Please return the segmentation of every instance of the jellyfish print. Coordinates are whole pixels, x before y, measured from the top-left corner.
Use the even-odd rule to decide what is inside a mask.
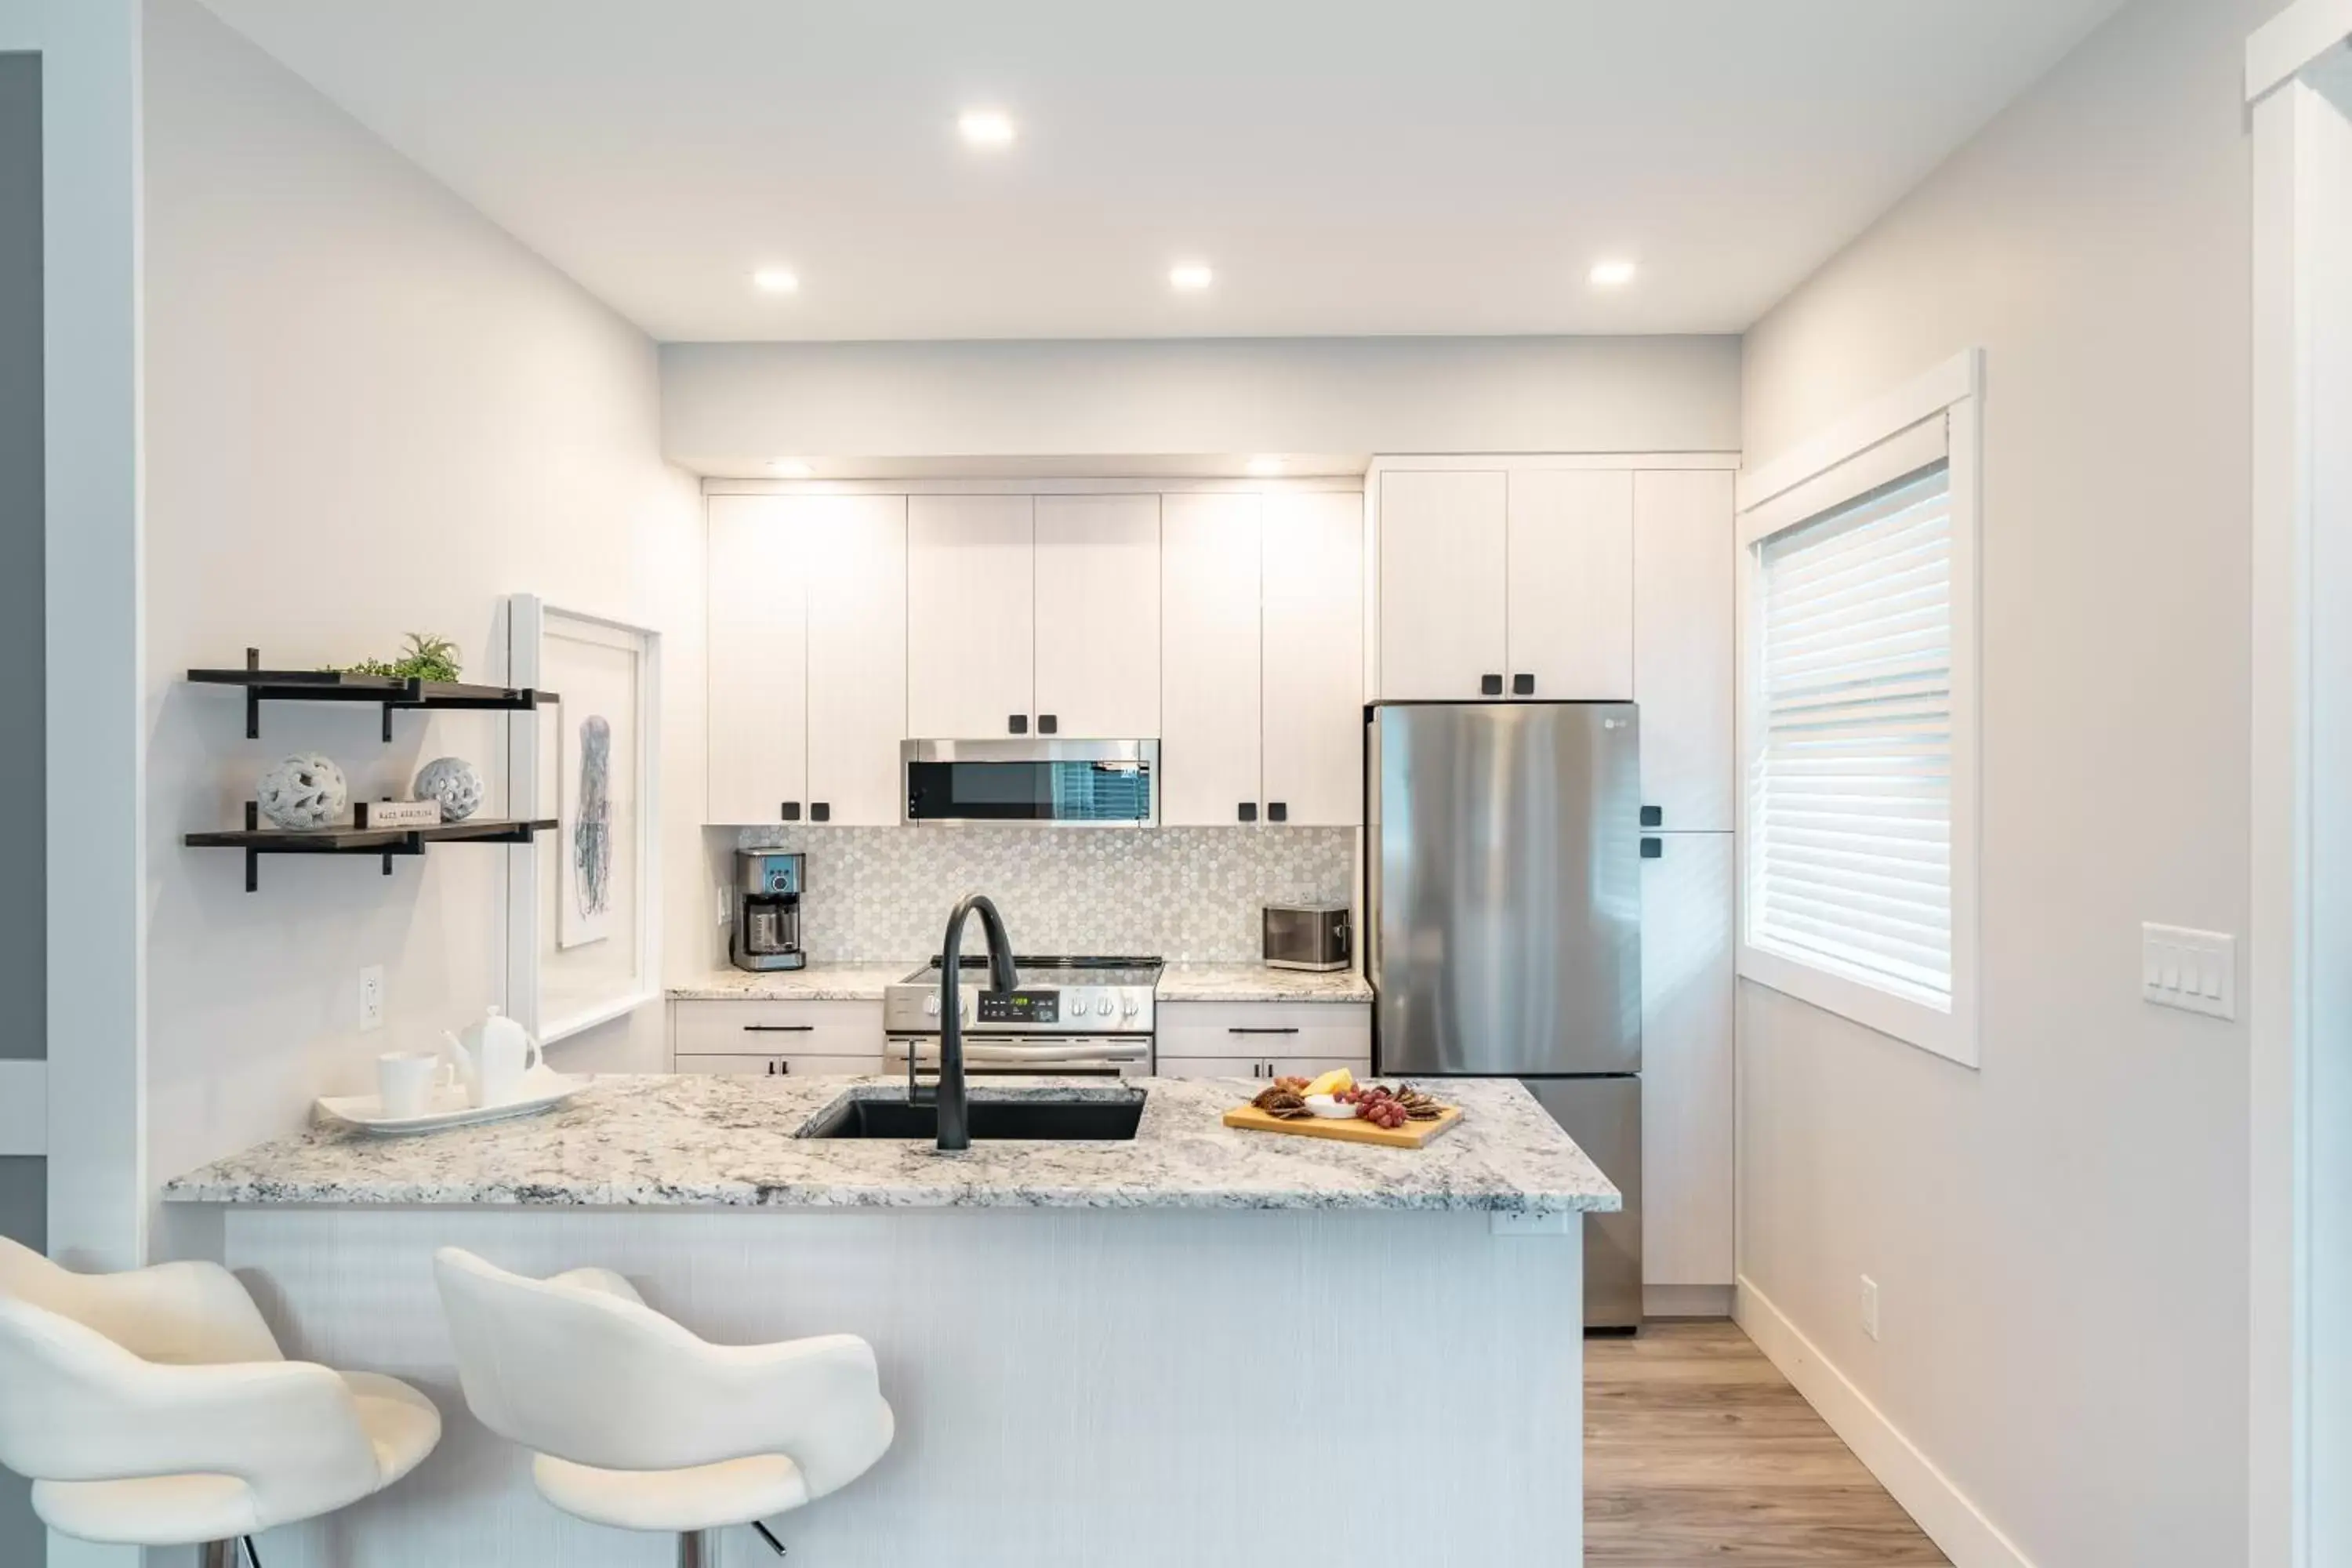
[[[578,913],[583,924],[599,921],[610,910],[613,844],[610,781],[612,737],[610,721],[604,716],[592,714],[583,720],[579,730],[578,809],[572,830],[573,891]]]

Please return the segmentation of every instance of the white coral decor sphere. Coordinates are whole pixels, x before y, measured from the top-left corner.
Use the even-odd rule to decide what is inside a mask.
[[[257,803],[260,813],[280,827],[294,829],[316,828],[341,820],[349,804],[348,784],[339,767],[329,758],[313,752],[286,756],[262,775],[257,787]]]
[[[483,776],[472,763],[457,756],[446,756],[432,761],[422,769],[415,781],[414,793],[417,800],[437,800],[445,821],[456,822],[468,817],[481,805],[484,791]]]

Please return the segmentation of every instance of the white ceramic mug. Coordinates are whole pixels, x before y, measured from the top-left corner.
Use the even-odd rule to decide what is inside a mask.
[[[378,1058],[379,1097],[382,1111],[386,1117],[404,1118],[421,1116],[430,1111],[435,1092],[454,1079],[454,1069],[438,1053],[425,1051],[394,1051],[382,1054]]]

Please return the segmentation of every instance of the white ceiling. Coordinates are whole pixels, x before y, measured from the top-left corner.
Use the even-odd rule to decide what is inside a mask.
[[[214,9],[616,309],[664,341],[1742,331],[2106,16],[2119,0],[207,0]],[[960,110],[1001,105],[1020,125],[1009,152],[976,154],[954,132]],[[1633,286],[1603,294],[1585,280],[1594,260],[1621,255],[1642,264]],[[1197,297],[1170,290],[1170,265],[1196,258],[1214,266],[1217,281]],[[761,265],[789,266],[803,280],[797,296],[760,294],[748,278]]]

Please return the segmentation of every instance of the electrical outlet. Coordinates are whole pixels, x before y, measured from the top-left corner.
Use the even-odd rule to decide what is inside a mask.
[[[1876,1281],[1865,1274],[1860,1279],[1860,1317],[1862,1331],[1875,1342],[1880,1336],[1879,1287]]]
[[[2234,938],[2228,934],[2149,923],[2143,923],[2143,998],[2150,1004],[2233,1020],[2235,972]]]
[[[731,889],[722,884],[717,889],[716,911],[716,922],[722,926],[729,924],[732,918]]]
[[[358,990],[359,1005],[359,1026],[363,1031],[380,1028],[383,1023],[385,980],[383,968],[381,964],[365,966],[360,971]]]

